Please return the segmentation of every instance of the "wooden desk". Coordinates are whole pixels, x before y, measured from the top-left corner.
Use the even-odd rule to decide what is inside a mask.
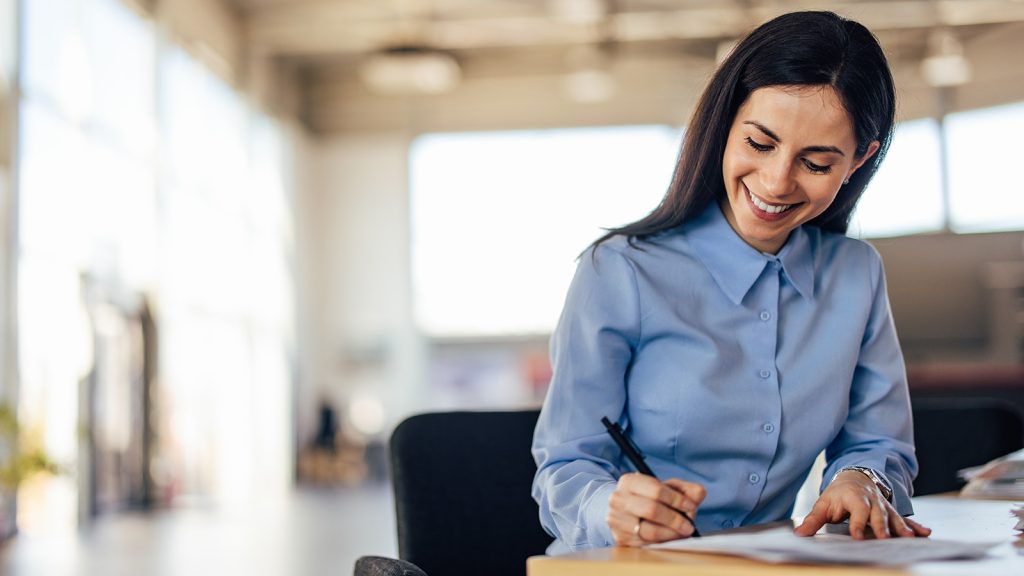
[[[850,576],[860,574],[873,576],[918,574],[923,575],[947,575],[1024,576],[1024,548],[1014,547],[1017,533],[1012,530],[1015,523],[1009,512],[1017,504],[1007,501],[971,500],[945,496],[927,496],[914,499],[917,520],[933,528],[933,538],[970,541],[1006,541],[990,552],[991,558],[975,561],[932,562],[910,565],[904,568],[853,566],[771,564],[730,556],[649,549],[625,548],[604,548],[558,556],[541,556],[530,558],[527,563],[527,576],[732,576],[793,574],[798,575],[837,575]]]

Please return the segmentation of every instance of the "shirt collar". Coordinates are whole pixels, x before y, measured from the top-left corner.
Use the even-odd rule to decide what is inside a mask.
[[[790,282],[803,297],[809,299],[813,298],[815,257],[813,246],[816,235],[801,226],[794,230],[777,256],[763,253],[746,244],[728,223],[717,203],[713,201],[686,229],[686,237],[694,248],[698,257],[709,271],[721,290],[736,304],[739,305],[771,261],[778,261]]]

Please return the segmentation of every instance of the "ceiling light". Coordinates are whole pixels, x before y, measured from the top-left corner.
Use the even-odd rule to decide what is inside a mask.
[[[935,31],[929,36],[927,56],[922,60],[921,67],[922,74],[926,82],[933,87],[949,87],[963,85],[971,79],[971,65],[963,53],[963,46],[952,32],[947,29],[940,29]]]
[[[461,70],[455,59],[448,53],[433,49],[415,46],[404,46],[390,49],[371,55],[360,70],[361,79],[370,90],[382,94],[439,94],[451,91],[458,83],[461,77]]]

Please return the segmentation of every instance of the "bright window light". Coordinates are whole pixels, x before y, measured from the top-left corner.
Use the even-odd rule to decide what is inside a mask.
[[[932,118],[899,123],[886,158],[862,197],[850,226],[849,235],[863,237],[887,237],[934,231],[942,229],[943,215],[939,138],[937,124]]]
[[[414,294],[417,319],[425,334],[442,337],[541,334],[554,329],[579,254],[607,228],[625,224],[646,215],[662,198],[670,180],[680,140],[680,130],[664,126],[621,127],[486,133],[434,134],[417,138],[411,149],[412,246]]]
[[[949,162],[951,227],[958,232],[982,232],[1024,229],[1024,187],[1014,171],[1020,164],[1018,137],[1024,130],[1024,102],[1010,105],[951,114],[946,119]]]

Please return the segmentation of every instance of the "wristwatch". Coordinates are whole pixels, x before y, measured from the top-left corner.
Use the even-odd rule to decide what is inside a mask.
[[[892,503],[893,499],[893,491],[889,484],[884,477],[871,468],[860,466],[848,466],[839,470],[833,477],[833,482],[836,476],[845,471],[856,471],[861,473],[868,477],[876,486],[886,500]]]

